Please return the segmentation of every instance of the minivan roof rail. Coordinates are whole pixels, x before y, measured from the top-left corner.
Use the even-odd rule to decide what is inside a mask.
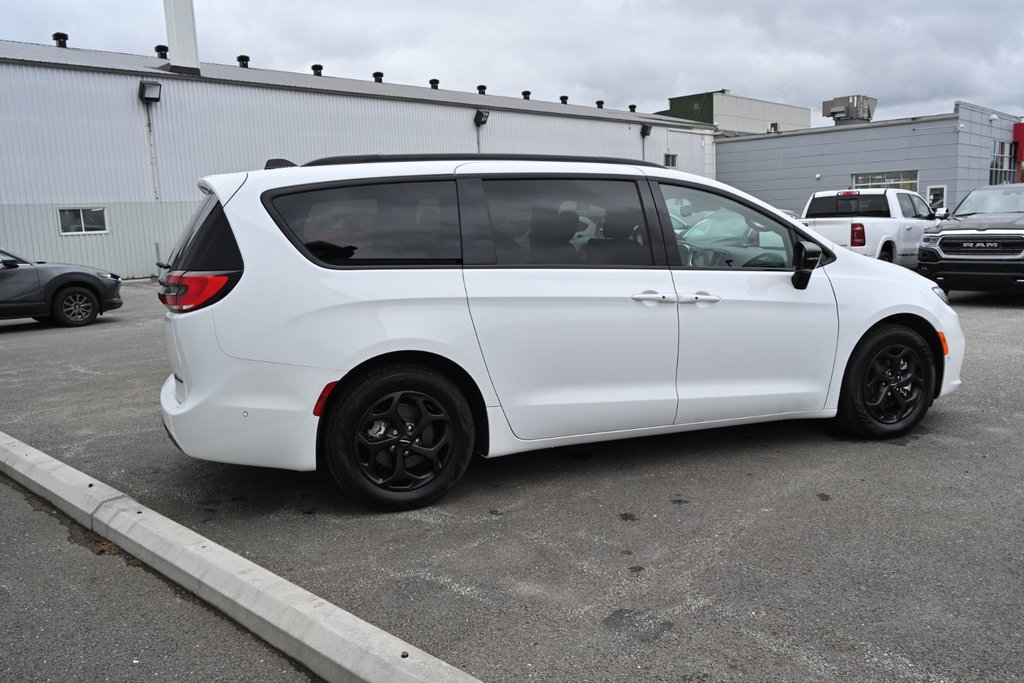
[[[385,162],[436,161],[446,161],[459,160],[474,161],[478,160],[545,161],[606,163],[663,168],[660,164],[648,161],[621,158],[531,154],[489,153],[433,153],[427,154],[365,155],[325,157],[308,162],[302,166],[340,165]]]

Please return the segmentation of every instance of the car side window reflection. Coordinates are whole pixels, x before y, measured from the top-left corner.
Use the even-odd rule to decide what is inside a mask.
[[[792,269],[794,236],[791,228],[729,198],[709,192],[687,187],[661,184],[660,187],[684,268],[741,269]]]
[[[542,265],[562,267],[582,266],[628,267],[653,265],[653,260],[646,222],[636,184],[632,181],[587,179],[530,179],[485,180],[483,184],[498,265]]]

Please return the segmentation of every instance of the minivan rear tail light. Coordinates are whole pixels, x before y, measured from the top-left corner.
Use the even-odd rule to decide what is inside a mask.
[[[223,273],[198,273],[172,272],[165,275],[160,281],[161,288],[158,294],[159,300],[171,311],[181,313],[195,310],[215,302],[224,296],[233,284],[231,274]]]
[[[861,223],[851,223],[850,247],[861,247],[866,246],[866,239],[864,225]]]

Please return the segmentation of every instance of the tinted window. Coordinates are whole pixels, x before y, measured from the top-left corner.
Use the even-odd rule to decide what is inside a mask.
[[[724,269],[746,268],[757,269],[791,269],[794,236],[790,228],[738,202],[723,196],[692,188],[662,184],[660,187],[672,225],[682,262],[684,267]]]
[[[807,210],[806,218],[851,217],[855,216],[872,217],[890,217],[888,201],[885,195],[880,194],[864,195],[857,194],[816,197],[812,198]]]
[[[172,271],[230,271],[241,270],[243,265],[241,256],[229,223],[220,204],[212,195],[203,204],[194,217],[190,227],[186,229],[175,246],[168,261]]]
[[[570,265],[639,266],[653,264],[646,222],[636,184],[630,181],[606,180],[532,179],[528,180],[488,180],[483,183],[498,265]]]
[[[379,184],[322,189],[277,196],[271,201],[286,226],[315,259],[330,265],[369,263],[459,263],[462,258],[455,185],[450,181]]]
[[[911,196],[906,194],[898,194],[897,197],[903,216],[908,218],[911,217],[915,217],[916,213]]]

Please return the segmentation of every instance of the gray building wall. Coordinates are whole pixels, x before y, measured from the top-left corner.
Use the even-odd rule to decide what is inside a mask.
[[[709,176],[715,170],[711,129],[687,130],[681,122],[625,113],[564,105],[353,81],[362,92],[339,92],[343,80],[203,64],[203,78],[180,76],[160,69],[166,65],[153,58],[0,43],[0,82],[0,118],[5,124],[0,140],[0,245],[17,254],[37,260],[85,263],[137,278],[156,274],[156,257],[165,258],[201,197],[195,181],[205,175],[262,168],[268,158],[283,157],[299,163],[332,155],[449,152],[527,153],[617,157],[663,161],[665,152],[679,155],[677,168]],[[105,208],[107,233],[62,234],[58,225],[59,208]],[[139,80],[162,82],[161,101],[148,105],[151,134],[147,130],[147,106],[138,99]],[[472,118],[479,107],[491,111],[486,125],[476,128]],[[41,63],[36,56],[55,57],[72,63]],[[651,135],[643,138],[639,131],[644,123],[652,126]],[[10,59],[22,49],[33,61]],[[129,65],[110,65],[119,59]]]
[[[994,141],[1012,142],[1012,125],[1020,118],[967,103],[957,102],[953,113],[887,122],[837,126],[773,135],[716,139],[717,178],[752,194],[780,208],[801,212],[812,192],[849,188],[852,174],[886,171],[918,171],[918,192],[925,195],[929,186],[946,186],[946,205],[951,208],[972,188],[988,184]]]

